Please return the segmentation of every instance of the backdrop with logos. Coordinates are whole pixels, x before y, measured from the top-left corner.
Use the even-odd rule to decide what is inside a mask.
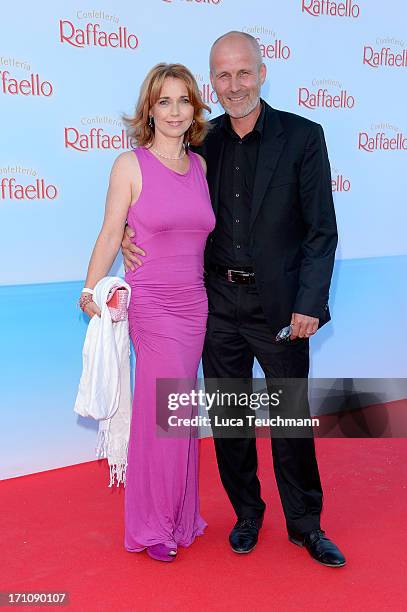
[[[135,0],[118,4],[102,0],[94,9],[73,1],[29,4],[19,0],[2,8],[0,63],[1,140],[0,185],[1,252],[0,309],[4,346],[0,360],[4,379],[2,399],[1,477],[9,477],[93,459],[96,425],[76,416],[72,410],[81,368],[81,350],[87,322],[75,307],[93,245],[102,222],[110,169],[116,156],[132,146],[121,120],[122,113],[132,113],[144,75],[157,62],[181,62],[188,66],[196,77],[203,100],[212,107],[212,118],[223,112],[209,81],[208,58],[211,43],[223,33],[233,29],[250,33],[258,40],[269,73],[261,95],[274,107],[298,113],[320,123],[324,127],[332,171],[332,184],[339,231],[339,243],[331,293],[332,322],[312,339],[312,375],[322,377],[404,377],[405,313],[406,291],[401,279],[405,276],[406,254],[407,131],[404,107],[407,67],[407,6],[400,0],[387,2],[316,0]],[[120,254],[111,273],[123,274]]]

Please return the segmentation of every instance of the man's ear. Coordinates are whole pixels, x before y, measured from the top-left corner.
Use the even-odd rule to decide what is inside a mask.
[[[212,69],[210,72],[210,80],[213,90],[214,88],[214,76],[212,72]]]
[[[267,68],[265,64],[263,63],[262,63],[259,70],[260,81],[262,85],[264,84],[267,74]]]

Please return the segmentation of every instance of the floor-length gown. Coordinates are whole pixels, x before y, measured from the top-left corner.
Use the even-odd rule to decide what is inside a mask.
[[[189,546],[205,529],[206,523],[200,515],[198,489],[198,439],[190,436],[161,438],[156,432],[156,378],[186,378],[195,379],[203,347],[208,309],[203,277],[203,256],[207,236],[214,229],[215,221],[205,176],[199,159],[195,153],[188,152],[189,168],[185,174],[178,173],[167,167],[146,148],[140,147],[133,150],[138,159],[142,177],[142,189],[138,200],[129,208],[128,223],[135,231],[134,242],[146,252],[142,266],[126,273],[125,278],[133,290],[128,312],[130,333],[136,356],[134,393],[125,490],[125,549],[132,552],[140,551],[151,545],[158,544]]]

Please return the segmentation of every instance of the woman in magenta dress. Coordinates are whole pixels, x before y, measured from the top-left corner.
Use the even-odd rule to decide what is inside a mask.
[[[130,333],[136,355],[134,395],[125,490],[125,549],[131,552],[147,551],[150,556],[158,560],[171,561],[175,559],[178,545],[188,547],[207,525],[200,514],[198,490],[198,439],[192,436],[166,437],[157,435],[156,414],[156,378],[196,379],[204,341],[208,308],[203,276],[203,256],[207,236],[214,229],[215,221],[205,176],[205,162],[200,156],[188,150],[188,143],[199,145],[205,136],[207,125],[203,118],[204,105],[192,74],[182,65],[159,64],[150,71],[143,84],[134,117],[125,119],[139,147],[119,156],[113,165],[108,192],[104,224],[94,249],[85,286],[91,288],[108,272],[118,251],[126,218],[135,232],[134,240],[145,252],[142,265],[126,272],[125,279],[133,289],[128,313]],[[91,302],[86,305],[89,316],[98,312],[97,306]]]

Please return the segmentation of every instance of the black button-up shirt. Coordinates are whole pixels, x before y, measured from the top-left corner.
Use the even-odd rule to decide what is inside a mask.
[[[216,227],[213,234],[213,241],[211,253],[211,262],[220,265],[233,266],[236,270],[240,266],[252,266],[252,261],[249,244],[249,226],[253,189],[259,146],[263,130],[265,110],[263,102],[260,114],[253,130],[242,138],[232,129],[229,115],[225,114],[222,123],[225,141],[220,179],[219,204]]]

